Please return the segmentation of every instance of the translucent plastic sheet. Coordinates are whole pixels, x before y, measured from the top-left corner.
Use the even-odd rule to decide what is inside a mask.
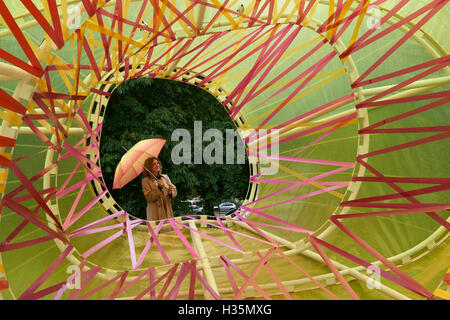
[[[0,53],[0,87],[2,130],[0,140],[2,207],[0,218],[1,294],[4,299],[143,299],[201,299],[269,297],[280,299],[430,299],[448,267],[449,190],[448,167],[449,72],[448,43],[445,25],[449,9],[448,1],[381,1],[246,1],[243,13],[216,1],[119,1],[79,2],[80,10],[58,1],[50,1],[45,9],[28,2],[16,7],[11,1],[1,2]],[[101,141],[102,112],[114,87],[130,77],[163,77],[200,86],[217,97],[228,111],[256,163],[252,165],[247,198],[241,209],[224,221],[206,218],[169,221],[171,232],[159,233],[160,224],[134,220],[110,197],[102,180],[98,146]],[[75,290],[65,287],[71,265],[81,269],[82,287]],[[367,270],[378,270],[382,287],[375,289],[367,287],[374,276]]]

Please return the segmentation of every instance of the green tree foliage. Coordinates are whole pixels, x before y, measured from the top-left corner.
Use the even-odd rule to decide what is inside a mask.
[[[100,162],[105,182],[116,202],[129,213],[140,218],[145,218],[146,202],[141,189],[141,180],[143,176],[136,178],[121,189],[112,190],[115,169],[125,151],[143,139],[160,138],[167,140],[159,156],[163,166],[163,173],[167,173],[177,187],[178,195],[174,203],[174,210],[176,215],[186,211],[186,207],[180,201],[197,197],[204,201],[204,213],[212,215],[214,206],[225,200],[244,199],[248,185],[249,169],[247,159],[245,164],[225,164],[225,149],[223,164],[194,164],[194,121],[202,121],[202,133],[211,128],[222,130],[225,142],[225,129],[236,129],[223,106],[211,94],[200,88],[186,83],[162,79],[138,78],[126,81],[115,89],[111,96],[105,113],[101,139]],[[187,129],[191,135],[191,148],[192,156],[190,164],[173,164],[171,157],[171,149],[180,141],[171,141],[172,133],[177,128]],[[204,141],[203,148],[212,142]]]

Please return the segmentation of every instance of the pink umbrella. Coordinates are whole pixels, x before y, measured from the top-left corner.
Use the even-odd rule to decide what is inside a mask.
[[[144,163],[147,158],[151,156],[157,157],[166,141],[167,140],[161,139],[147,139],[141,141],[136,144],[125,153],[122,157],[116,169],[114,178],[113,189],[121,188],[129,182],[135,178],[143,171],[144,167]]]

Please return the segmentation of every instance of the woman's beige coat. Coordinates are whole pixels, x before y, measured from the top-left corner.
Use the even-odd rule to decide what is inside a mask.
[[[152,177],[145,177],[142,181],[142,189],[145,197],[147,201],[147,205],[146,210],[148,220],[160,220],[174,217],[172,207],[171,198],[168,193],[170,184],[175,189],[172,195],[172,199],[176,197],[177,193],[175,185],[172,184],[169,177],[163,173],[162,177],[164,186],[163,186],[162,190],[159,189],[157,180]]]

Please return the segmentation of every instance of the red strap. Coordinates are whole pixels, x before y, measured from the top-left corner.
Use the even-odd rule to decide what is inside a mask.
[[[4,21],[11,31],[15,37],[23,51],[30,61],[33,67],[33,72],[32,74],[39,78],[43,75],[43,70],[38,59],[35,54],[22,32],[20,28],[15,21],[14,17],[11,14],[9,10],[6,6],[3,1],[0,1],[0,14],[3,18]],[[0,57],[3,58],[1,54],[3,52],[0,52]]]

